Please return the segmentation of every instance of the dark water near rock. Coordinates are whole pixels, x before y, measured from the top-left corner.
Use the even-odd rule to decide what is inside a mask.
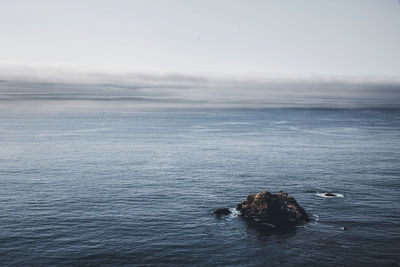
[[[305,265],[400,265],[400,110],[335,110],[272,109],[268,110],[223,110],[106,114],[0,115],[0,265],[44,265],[48,264],[71,265],[113,265],[120,264],[155,265]],[[211,215],[212,210],[221,207],[234,207],[251,192],[257,192],[263,189],[277,191],[283,189],[296,198],[314,219],[311,223],[282,234],[271,234],[250,225],[233,215],[219,218]],[[344,197],[323,198],[323,194],[329,192],[340,194]]]

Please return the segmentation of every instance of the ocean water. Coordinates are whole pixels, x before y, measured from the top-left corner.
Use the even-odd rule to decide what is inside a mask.
[[[181,110],[157,112],[110,113],[0,114],[0,265],[127,265],[150,266],[158,265],[235,266],[333,266],[337,265],[380,266],[400,265],[400,110],[324,109],[267,109],[263,110]],[[234,208],[250,194],[264,189],[272,191],[286,190],[314,218],[311,222],[285,233],[272,233],[251,225],[234,215],[217,218],[210,213],[215,209],[222,207]],[[341,194],[338,198],[323,198],[325,192]]]

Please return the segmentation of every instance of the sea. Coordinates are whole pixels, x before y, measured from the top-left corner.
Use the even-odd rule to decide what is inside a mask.
[[[181,109],[116,112],[35,112],[0,114],[0,266],[297,266],[400,266],[400,109],[336,109],[272,108],[267,109]],[[276,192],[283,190],[295,198],[311,217],[310,222],[281,233],[257,227],[240,217],[234,208],[249,195],[262,190]],[[226,216],[213,216],[213,209],[229,207],[233,213]],[[324,193],[334,193],[337,197],[326,197]]]

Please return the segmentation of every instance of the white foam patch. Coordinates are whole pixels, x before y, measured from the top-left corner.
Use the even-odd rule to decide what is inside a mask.
[[[309,222],[309,225],[318,225],[319,223],[319,216],[316,214],[311,214],[312,219],[310,223]],[[308,224],[307,225],[306,223],[305,225],[304,225],[306,229]]]
[[[330,193],[336,195],[334,196],[329,196],[325,195],[328,193],[316,193],[317,196],[325,198],[343,198],[344,196],[343,194],[337,193]]]
[[[232,217],[236,217],[240,215],[240,211],[235,208],[231,208],[229,209],[231,212],[229,216]]]

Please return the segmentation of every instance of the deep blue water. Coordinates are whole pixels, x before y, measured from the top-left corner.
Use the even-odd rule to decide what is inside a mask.
[[[70,265],[115,265],[119,264],[156,265],[268,265],[272,266],[349,265],[400,265],[400,110],[267,109],[263,110],[231,110],[175,111],[136,113],[48,114],[0,115],[0,265],[45,265],[49,264]],[[283,189],[296,198],[314,220],[304,226],[282,234],[263,232],[235,216],[217,218],[210,213],[213,209],[221,207],[233,208],[249,194],[264,189],[276,191]],[[316,192],[333,192],[343,194],[343,198],[321,198]]]

